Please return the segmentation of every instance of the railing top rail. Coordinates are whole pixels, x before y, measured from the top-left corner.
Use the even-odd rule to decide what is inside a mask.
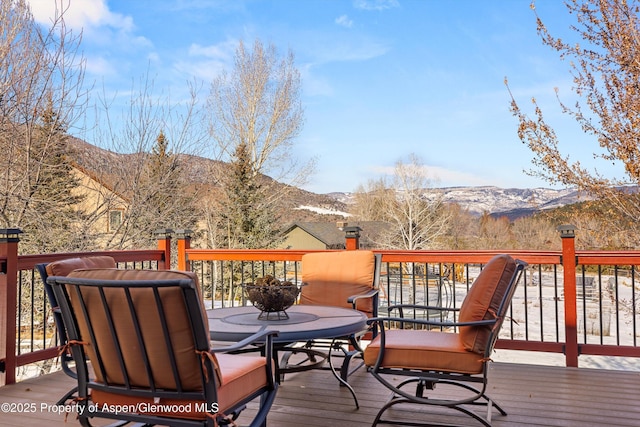
[[[190,261],[230,260],[231,261],[299,261],[304,254],[312,252],[319,252],[321,251],[305,250],[269,249],[265,249],[261,250],[257,249],[187,249],[186,253]]]
[[[474,250],[444,251],[413,251],[391,250],[381,250],[376,252],[381,253],[383,262],[436,262],[469,263],[486,263],[493,257],[498,254],[506,253],[514,257],[532,264],[560,264],[561,252],[557,251],[525,251],[503,250],[486,250],[482,251]]]
[[[586,265],[640,265],[640,251],[576,251],[577,264]]]
[[[382,250],[373,251],[382,254],[382,262],[446,262],[485,263],[498,253],[506,253],[530,263],[549,264],[559,264],[561,257],[561,251],[511,251],[507,250],[477,251],[440,251],[434,250],[430,251]],[[318,252],[326,252],[322,250],[255,249],[187,249],[186,253],[189,261],[217,261],[221,260],[230,261],[299,261],[305,253]]]
[[[62,259],[89,256],[110,256],[114,258],[116,262],[130,262],[153,261],[163,261],[164,255],[164,251],[158,250],[118,250],[114,251],[95,251],[64,253],[46,254],[28,255],[22,255],[18,256],[18,270],[24,270],[33,269],[37,263],[47,263]]]

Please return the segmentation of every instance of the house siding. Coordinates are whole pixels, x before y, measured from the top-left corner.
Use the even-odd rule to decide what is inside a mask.
[[[321,250],[326,249],[326,244],[324,243],[307,232],[298,227],[294,227],[287,235],[281,246],[282,248],[289,249],[304,249]]]

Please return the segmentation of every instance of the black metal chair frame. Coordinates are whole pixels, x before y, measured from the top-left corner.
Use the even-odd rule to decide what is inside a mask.
[[[68,342],[68,338],[61,312],[58,302],[51,285],[47,282],[48,274],[46,270],[47,263],[42,263],[35,266],[41,277],[46,295],[52,310],[55,326],[57,331],[58,345],[65,349]],[[60,364],[63,372],[72,378],[77,380],[77,374],[74,368],[72,368],[73,360],[73,356],[67,351],[63,351],[60,355]],[[62,405],[67,401],[72,398],[77,391],[77,387],[74,387],[57,401],[57,405]]]
[[[133,321],[140,349],[140,356],[145,362],[151,387],[147,389],[131,386],[124,364],[122,349],[114,338],[125,384],[108,384],[95,382],[89,378],[88,358],[82,345],[70,345],[76,367],[78,386],[78,419],[83,426],[91,426],[89,419],[94,417],[120,420],[115,425],[120,425],[124,422],[141,423],[145,425],[163,425],[177,427],[214,426],[232,424],[249,402],[260,397],[260,407],[251,423],[251,427],[266,426],[266,417],[275,398],[278,387],[271,363],[266,363],[268,385],[247,396],[224,414],[213,413],[204,420],[197,420],[130,413],[113,413],[98,405],[90,405],[90,390],[94,389],[126,396],[144,398],[186,399],[206,402],[208,408],[215,408],[218,402],[215,370],[212,360],[203,356],[200,368],[203,380],[202,391],[185,391],[175,369],[176,356],[172,347],[167,318],[159,293],[160,289],[169,287],[180,288],[189,318],[197,352],[230,353],[252,345],[259,345],[262,349],[262,354],[268,361],[273,360],[273,337],[277,332],[263,331],[230,346],[210,348],[208,328],[205,324],[196,284],[189,279],[152,280],[103,280],[49,276],[47,282],[51,287],[58,302],[70,344],[89,337],[81,337],[76,316],[83,316],[90,330],[90,338],[98,360],[91,361],[95,365],[104,365],[105,361],[100,354],[100,349],[95,340],[95,328],[91,325],[87,313],[91,310],[82,299],[80,287],[98,287],[102,299],[101,303],[107,315],[111,335],[114,336],[113,317],[130,315]],[[149,304],[154,305],[160,319],[159,326],[165,339],[165,347],[173,366],[167,366],[169,370],[173,369],[176,386],[176,390],[164,390],[156,387],[152,377],[136,313],[132,303],[131,288],[150,288],[155,298]],[[104,297],[104,288],[122,288],[130,307],[129,313],[111,313]],[[69,292],[74,292],[80,302],[81,312],[72,311]]]
[[[341,385],[348,388],[354,400],[357,409],[359,404],[354,390],[348,382],[348,377],[363,366],[364,362],[359,363],[350,369],[351,361],[355,358],[362,358],[363,349],[360,342],[367,333],[371,333],[374,339],[377,333],[377,328],[371,326],[369,329],[353,335],[335,338],[331,340],[309,340],[297,346],[295,342],[283,348],[280,363],[280,368],[289,372],[301,371],[316,368],[323,368],[324,362],[328,361],[329,368]],[[377,317],[379,301],[379,288],[381,265],[381,254],[374,254],[374,277],[371,291],[348,297],[347,302],[355,310],[359,299],[372,299],[373,317]],[[306,357],[295,365],[289,364],[290,356],[303,352]],[[338,357],[344,357],[339,370],[339,376],[333,364],[333,355],[334,351]],[[327,349],[325,352],[317,349]]]
[[[423,426],[435,426],[444,424],[399,421],[381,418],[389,408],[402,403],[411,403],[447,407],[461,412],[475,419],[487,427],[491,427],[491,414],[493,407],[503,416],[507,415],[506,411],[486,394],[490,357],[521,275],[527,263],[516,259],[516,267],[494,319],[469,322],[453,322],[404,317],[404,311],[408,309],[415,316],[415,310],[422,309],[429,313],[439,310],[458,312],[460,308],[414,305],[416,304],[401,304],[389,307],[389,314],[395,310],[399,311],[397,317],[383,317],[369,320],[369,324],[375,324],[380,332],[380,350],[375,365],[366,368],[379,382],[392,391],[391,399],[378,411],[372,426],[380,424]],[[491,327],[491,332],[484,353],[482,373],[473,375],[453,372],[420,371],[401,368],[388,368],[380,366],[384,358],[385,338],[385,324],[395,324],[404,329],[407,324],[414,328],[433,329],[457,328],[461,326],[480,326]],[[434,390],[437,384],[446,384],[462,388],[470,392],[467,398],[453,399],[433,398],[425,395],[430,390]],[[465,407],[465,405],[479,405],[488,407],[486,419]],[[388,380],[385,375],[396,377],[410,377],[396,384]],[[415,390],[411,393],[402,388],[415,383]],[[481,385],[476,387],[473,383]]]

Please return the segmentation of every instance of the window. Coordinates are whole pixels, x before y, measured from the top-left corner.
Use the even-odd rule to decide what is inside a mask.
[[[121,226],[123,219],[123,211],[121,210],[110,210],[109,213],[109,231],[111,232],[115,231]]]

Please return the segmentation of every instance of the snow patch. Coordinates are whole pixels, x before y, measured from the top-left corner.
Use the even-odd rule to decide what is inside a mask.
[[[304,206],[304,205],[296,208],[296,209],[301,210],[307,210],[320,214],[335,215],[339,215],[344,217],[348,217],[352,215],[350,214],[345,212],[329,209],[311,206]]]

